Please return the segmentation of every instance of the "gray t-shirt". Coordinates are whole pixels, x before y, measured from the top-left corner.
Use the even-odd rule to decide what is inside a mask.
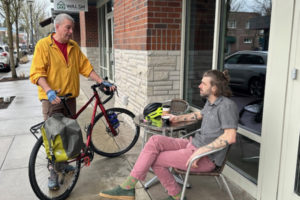
[[[212,142],[217,138],[224,133],[224,129],[237,129],[238,125],[238,117],[239,119],[238,109],[236,105],[233,101],[226,97],[220,96],[212,105],[207,101],[204,107],[201,111],[202,117],[202,123],[201,127],[193,139],[192,142],[193,145],[198,148],[206,145]],[[217,166],[221,166],[225,156],[226,149],[221,151],[214,154],[209,155],[209,157]]]

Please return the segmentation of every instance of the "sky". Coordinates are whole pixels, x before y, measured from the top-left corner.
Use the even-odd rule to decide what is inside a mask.
[[[270,4],[271,0],[231,0],[233,5],[240,5],[238,11],[243,12],[256,12],[259,7],[263,4]]]

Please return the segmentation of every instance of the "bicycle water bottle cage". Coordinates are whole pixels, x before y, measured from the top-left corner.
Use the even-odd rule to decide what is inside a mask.
[[[114,112],[110,111],[109,113],[108,111],[108,117],[110,122],[114,129],[118,128],[120,124],[119,123],[119,119],[118,121],[117,116]]]

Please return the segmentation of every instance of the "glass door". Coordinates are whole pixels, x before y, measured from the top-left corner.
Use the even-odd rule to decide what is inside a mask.
[[[114,56],[113,39],[113,30],[114,24],[113,17],[113,13],[109,13],[111,14],[107,15],[106,24],[107,27],[106,28],[107,33],[106,34],[107,38],[106,39],[107,49],[106,47],[106,52],[108,71],[108,76],[109,80],[114,81]]]
[[[284,124],[283,153],[281,161],[281,169],[280,174],[283,180],[280,181],[280,188],[279,199],[300,200],[300,126],[299,122],[300,116],[300,78],[299,74],[300,68],[300,56],[299,58],[300,50],[300,37],[299,33],[300,25],[299,26],[300,18],[300,1],[295,1],[295,9],[293,24],[293,30],[292,35],[290,59],[290,73],[288,79],[288,87],[286,107],[286,112]]]
[[[101,77],[107,77],[110,81],[114,81],[114,58],[113,37],[114,29],[113,10],[113,1],[108,1],[108,2],[103,5],[103,6],[99,8],[99,25],[100,29],[99,33],[100,59],[100,73]]]
[[[270,24],[271,8],[272,4],[271,0],[254,1],[234,0],[222,0],[221,24],[221,32],[219,40],[220,48],[218,58],[218,68],[221,70],[228,70],[230,77],[230,86],[233,92],[232,100],[238,105],[240,118],[237,138],[237,142],[232,147],[229,156],[227,164],[237,171],[242,175],[255,184],[257,184],[260,156],[260,149],[262,125],[264,98],[265,80],[267,68],[268,54],[268,47]]]

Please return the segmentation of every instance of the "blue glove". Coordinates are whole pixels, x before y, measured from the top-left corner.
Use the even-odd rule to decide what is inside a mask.
[[[56,95],[57,96],[55,91],[53,90],[49,90],[47,93],[48,99],[52,104],[52,101],[56,99]]]
[[[113,85],[111,83],[104,81],[103,80],[102,84],[107,87],[111,87]]]

